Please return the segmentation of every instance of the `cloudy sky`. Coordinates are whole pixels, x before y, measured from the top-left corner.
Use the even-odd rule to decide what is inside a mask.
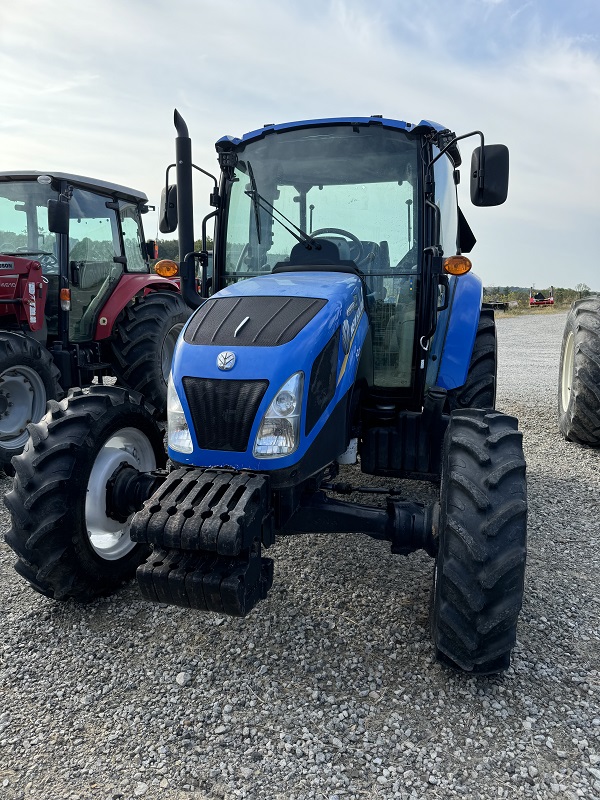
[[[239,135],[268,123],[333,116],[380,114],[413,122],[431,118],[460,133],[481,128],[488,143],[503,142],[511,149],[511,179],[508,203],[496,209],[475,209],[469,204],[466,174],[461,189],[463,208],[479,241],[471,256],[486,285],[574,286],[581,281],[600,291],[598,179],[600,163],[600,2],[594,0],[352,0],[58,0],[3,0],[0,6],[0,169],[60,170],[97,177],[142,189],[157,204],[166,168],[174,156],[173,107],[180,109],[192,134],[194,161],[209,171],[217,171],[214,143],[223,134]],[[205,208],[211,182],[200,177],[195,184],[198,223]],[[156,236],[156,215],[145,217],[147,237]],[[462,144],[463,160],[470,158],[471,141]]]

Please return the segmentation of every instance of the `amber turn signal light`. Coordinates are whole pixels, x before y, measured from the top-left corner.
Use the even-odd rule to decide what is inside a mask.
[[[171,278],[177,275],[179,270],[177,263],[169,259],[163,259],[155,264],[154,269],[155,273],[163,277],[167,278]]]
[[[459,276],[467,273],[472,267],[472,263],[465,255],[455,255],[444,259],[443,266],[445,272],[452,275]]]

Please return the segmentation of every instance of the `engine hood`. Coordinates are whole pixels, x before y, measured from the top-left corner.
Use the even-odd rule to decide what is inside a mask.
[[[295,463],[318,434],[340,399],[348,392],[354,381],[362,344],[368,328],[361,281],[357,276],[344,273],[311,272],[306,274],[285,273],[243,280],[217,293],[203,304],[190,319],[175,349],[172,367],[173,380],[192,434],[194,452],[188,455],[169,451],[174,460],[199,466],[230,466],[237,469],[280,469]],[[257,459],[252,456],[253,444],[263,416],[276,394],[291,376],[298,372],[303,372],[302,444],[292,455],[271,459]],[[202,429],[206,425],[223,430],[222,436],[203,436]],[[201,446],[209,439],[221,441],[218,448]],[[325,352],[327,356],[327,368],[322,364]]]
[[[184,340],[187,344],[237,348],[252,347],[280,347],[288,344],[308,325],[311,329],[311,336],[318,338],[334,331],[341,323],[344,315],[349,316],[348,309],[359,305],[362,295],[360,281],[353,275],[320,272],[300,275],[288,274],[248,279],[222,290],[206,301],[194,315],[185,331]]]

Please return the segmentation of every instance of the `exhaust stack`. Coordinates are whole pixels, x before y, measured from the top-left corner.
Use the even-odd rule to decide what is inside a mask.
[[[191,141],[186,123],[179,113],[175,108],[174,115],[174,122],[177,132],[176,143],[176,172],[179,252],[180,262],[179,267],[181,279],[181,289],[184,300],[192,308],[198,308],[203,302],[197,290],[194,259],[191,255],[194,251],[194,232]]]

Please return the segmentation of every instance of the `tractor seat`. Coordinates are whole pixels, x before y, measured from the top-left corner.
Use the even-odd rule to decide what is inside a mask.
[[[106,264],[108,269],[104,270],[104,279],[98,284],[92,284],[93,288],[85,292],[77,292],[72,295],[73,299],[85,300],[86,304],[82,310],[76,313],[81,315],[76,327],[73,338],[77,340],[92,339],[96,317],[109,295],[111,286],[121,277],[124,268],[119,264]],[[96,275],[101,274],[98,270]]]
[[[340,258],[340,251],[336,244],[325,239],[319,238],[320,249],[308,248],[300,242],[293,247],[288,261],[278,262],[272,269],[272,273],[316,271],[342,272],[360,275],[360,271],[354,261]]]

